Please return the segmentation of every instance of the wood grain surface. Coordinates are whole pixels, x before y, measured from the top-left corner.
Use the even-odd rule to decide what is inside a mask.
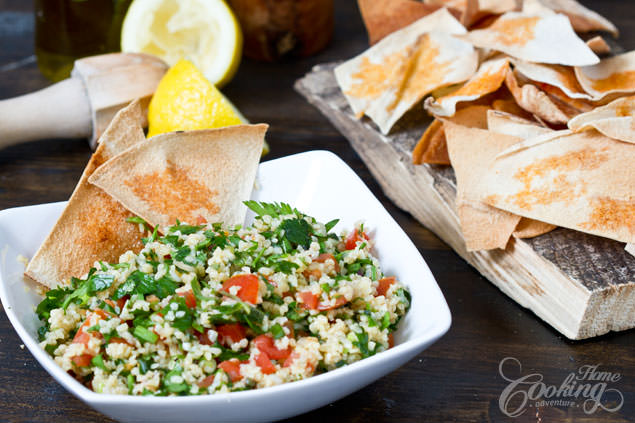
[[[362,51],[368,45],[355,0],[336,0],[336,32],[328,49],[313,58],[265,64],[245,60],[236,77],[223,91],[252,122],[268,122],[272,126],[267,138],[273,149],[267,160],[313,149],[323,149],[335,152],[355,170],[409,235],[431,268],[452,310],[454,324],[447,335],[404,367],[340,401],[288,421],[319,422],[625,422],[635,421],[635,334],[633,330],[577,342],[569,341],[500,292],[434,235],[408,214],[401,211],[388,200],[350,145],[320,113],[293,90],[293,82],[309,71],[315,64],[346,59]],[[104,422],[109,420],[70,395],[46,373],[25,349],[4,314],[0,313],[0,422]],[[0,209],[63,200],[69,197],[90,155],[88,144],[83,140],[46,140],[0,150]],[[508,384],[498,373],[499,364],[504,357],[516,357],[522,364],[522,374],[540,373],[548,385],[560,385],[567,375],[584,365],[601,365],[599,369],[620,374],[621,379],[609,386],[622,392],[624,403],[619,412],[611,413],[600,410],[587,416],[580,407],[533,407],[518,418],[508,418],[499,410],[499,397]],[[39,74],[33,55],[32,2],[21,0],[0,0],[0,98],[6,98],[44,87],[49,83]],[[596,0],[582,2],[614,21],[621,30],[620,43],[628,50],[635,49],[635,5],[632,0]]]

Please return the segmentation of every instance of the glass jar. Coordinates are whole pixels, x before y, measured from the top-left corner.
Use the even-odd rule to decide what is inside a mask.
[[[40,70],[48,78],[54,81],[58,81],[68,77],[76,59],[87,56],[120,51],[120,34],[122,22],[128,7],[132,0],[35,0],[35,52]]]

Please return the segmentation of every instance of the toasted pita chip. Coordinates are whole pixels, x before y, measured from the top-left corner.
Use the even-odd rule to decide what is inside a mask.
[[[487,129],[487,113],[491,106],[483,105],[471,105],[471,104],[458,109],[454,116],[441,118],[444,122],[448,122],[470,128]]]
[[[435,119],[428,127],[418,142],[413,151],[413,164],[421,164],[425,163],[434,164],[448,165],[450,164],[442,121]]]
[[[534,62],[558,64],[574,66],[584,66],[598,63],[599,59],[591,50],[574,32],[566,16],[557,14],[542,16],[531,15],[518,12],[507,12],[487,28],[470,31],[469,33],[460,37],[479,47],[501,51],[513,57]]]
[[[127,208],[153,225],[157,225],[161,228],[174,223],[178,219],[193,225],[202,219],[208,222],[223,222],[230,225],[243,223],[247,208],[241,203],[249,198],[254,182],[267,125],[255,125],[240,125],[215,129],[167,133],[152,137],[149,142],[137,145],[104,164],[90,176],[89,182],[101,188]]]
[[[525,139],[552,132],[554,130],[541,126],[538,122],[527,120],[511,114],[491,109],[488,113],[488,129],[493,132],[512,136]],[[512,235],[516,238],[531,238],[545,234],[556,228],[557,226],[531,219],[523,217],[518,224]]]
[[[493,162],[475,191],[486,203],[515,214],[564,227],[625,242],[635,242],[635,171],[632,165],[635,161],[635,145],[613,140],[597,132],[572,133],[568,131],[556,131],[549,137],[541,137],[518,144],[500,153]]]
[[[625,245],[625,250],[632,255],[635,256],[635,244],[629,243]]]
[[[466,33],[465,29],[445,8],[440,10],[416,21],[410,25],[389,35],[361,54],[339,65],[334,70],[337,82],[346,98],[354,114],[361,117],[376,100],[386,91],[399,86],[404,78],[405,64],[413,52],[420,36],[431,31],[441,31],[455,34]]]
[[[610,33],[616,38],[619,34],[618,30],[613,23],[597,13],[585,7],[575,0],[525,0],[523,6],[523,11],[528,12],[536,12],[540,6],[562,14],[566,15],[569,19],[573,28],[576,32],[605,31]]]
[[[533,238],[542,235],[551,231],[557,228],[557,226],[551,224],[528,218],[522,217],[512,235],[513,237],[522,239]]]
[[[617,99],[607,105],[595,109],[589,112],[576,116],[568,122],[568,127],[573,131],[577,132],[593,128],[605,135],[611,138],[631,143],[635,143],[635,96],[631,96]]]
[[[540,135],[553,132],[550,128],[543,127],[537,122],[528,120],[509,113],[493,110],[489,110],[487,116],[487,124],[490,131],[515,137],[525,139],[531,138]]]
[[[580,85],[577,79],[573,68],[565,66],[534,63],[521,60],[513,60],[513,64],[516,71],[520,73],[530,80],[545,83],[559,88],[570,98],[592,99],[591,97]]]
[[[586,41],[586,43],[592,51],[598,55],[605,55],[611,53],[611,48],[602,36],[596,36]]]
[[[404,64],[402,77],[398,86],[391,87],[372,103],[366,113],[378,126],[383,134],[387,134],[395,123],[410,109],[427,95],[438,88],[467,80],[475,73],[478,63],[478,55],[470,44],[455,38],[445,33],[437,32],[431,32],[421,35],[412,54]]]
[[[446,121],[445,127],[448,149],[452,165],[455,172],[457,183],[457,193],[456,202],[457,212],[468,251],[499,248],[504,248],[519,221],[520,217],[484,204],[474,193],[477,185],[481,178],[487,171],[488,165],[498,152],[518,142],[518,138],[492,133],[483,129],[469,128]]]
[[[598,65],[579,67],[575,67],[575,73],[578,80],[583,89],[595,99],[598,100],[612,93],[635,93],[635,51],[631,51],[620,55],[604,59]]]
[[[555,124],[565,124],[571,117],[558,107],[548,95],[534,85],[529,83],[519,85],[518,76],[513,72],[508,72],[505,81],[506,86],[512,94],[518,105],[522,108],[548,122]]]
[[[441,7],[437,5],[430,5],[414,0],[358,0],[359,8],[369,36],[369,44],[373,45],[388,35],[434,12]]]
[[[64,211],[47,237],[27,266],[25,274],[39,283],[51,288],[64,284],[73,276],[80,277],[87,273],[96,261],[117,262],[120,255],[129,250],[138,250],[142,248],[141,234],[137,226],[126,222],[126,218],[132,216],[130,212],[100,189],[88,183],[89,176],[103,163],[135,144],[142,143],[145,139],[142,127],[143,117],[139,102],[135,101],[117,113],[102,136],[95,152],[88,163]]]
[[[455,113],[457,103],[461,102],[472,101],[499,89],[505,78],[506,74],[509,69],[509,60],[505,58],[487,61],[483,63],[478,70],[462,87],[450,94],[436,99],[431,97],[426,100],[425,105],[426,110],[434,115],[441,116],[451,116]]]
[[[509,99],[496,99],[492,101],[491,108],[495,110],[514,115],[527,120],[533,120],[533,114],[529,113],[524,109],[520,107],[513,98]]]

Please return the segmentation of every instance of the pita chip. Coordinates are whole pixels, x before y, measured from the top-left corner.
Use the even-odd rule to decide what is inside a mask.
[[[64,211],[45,240],[27,266],[25,274],[36,281],[50,288],[66,283],[71,276],[80,277],[86,274],[96,261],[117,262],[120,255],[129,250],[138,250],[142,248],[141,235],[138,226],[126,222],[126,218],[133,216],[129,211],[99,188],[88,183],[89,176],[105,162],[130,147],[144,142],[145,138],[142,127],[143,118],[140,103],[136,101],[119,111],[101,137],[96,150],[87,165]]]
[[[445,128],[449,155],[456,175],[457,185],[456,208],[468,251],[505,248],[512,233],[520,220],[520,216],[500,210],[483,203],[475,193],[475,189],[482,176],[486,173],[490,162],[498,152],[518,142],[518,138],[492,133],[486,130],[466,127],[447,122]]]
[[[529,6],[524,6],[524,10],[532,7],[531,3],[537,3],[544,7],[559,13],[566,15],[569,19],[573,28],[576,32],[605,31],[611,33],[615,38],[620,34],[614,24],[599,14],[585,7],[575,0],[525,0],[525,4],[529,3]]]
[[[369,44],[373,45],[388,35],[422,18],[439,9],[441,6],[425,4],[419,1],[411,0],[358,0],[358,5],[369,36]]]
[[[243,201],[249,199],[253,186],[267,125],[255,125],[239,125],[216,129],[166,133],[152,137],[150,141],[136,145],[103,165],[90,176],[89,182],[97,186],[119,201],[127,208],[154,226],[164,227],[175,223],[176,219],[193,225],[202,219],[208,222],[223,222],[230,225],[243,223],[246,211]]]
[[[513,237],[522,239],[533,238],[542,235],[551,231],[557,228],[558,226],[525,217],[522,217],[519,222],[517,226],[512,234]]]
[[[567,17],[559,14],[554,14],[543,16],[526,14],[519,12],[509,12],[504,14],[495,22],[487,28],[474,30],[460,37],[470,42],[477,47],[486,48],[500,51],[513,57],[527,61],[575,66],[584,66],[598,63],[599,59],[583,41],[575,34]]]
[[[635,51],[634,51],[604,59],[598,65],[579,67],[575,67],[575,73],[578,80],[583,89],[593,97],[593,99],[598,100],[612,93],[635,93]]]
[[[491,107],[483,105],[469,105],[459,108],[453,116],[449,117],[442,117],[434,120],[426,130],[413,151],[413,163],[418,164],[427,163],[431,164],[450,165],[443,123],[448,122],[472,128],[487,129],[487,112]]]
[[[618,140],[635,144],[635,96],[629,96],[616,99],[612,102],[604,106],[599,107],[589,112],[576,116],[568,122],[568,127],[572,130],[576,132],[587,130],[592,128],[609,137]]]
[[[497,133],[524,139],[532,138],[540,135],[553,132],[550,128],[543,127],[537,122],[528,120],[509,113],[493,110],[489,110],[487,114],[487,126],[490,131]]]
[[[460,34],[466,32],[465,28],[445,9],[440,10],[418,20],[404,28],[389,35],[361,54],[343,63],[335,68],[336,79],[354,114],[360,117],[365,114],[371,105],[375,101],[387,90],[398,88],[404,78],[404,74],[408,60],[412,54],[421,35],[431,31],[441,31],[453,34]]]
[[[611,52],[611,48],[602,36],[596,36],[586,41],[586,43],[592,51],[598,55],[606,55]]]
[[[525,110],[537,116],[543,120],[555,124],[566,124],[570,117],[560,108],[554,102],[547,94],[532,84],[528,83],[521,86],[514,72],[508,72],[506,76],[505,84],[513,96],[519,106]]]
[[[422,136],[415,147],[412,154],[413,160],[413,164],[420,164],[427,163],[432,164],[449,165],[450,163],[443,126],[443,122],[437,119],[434,119]]]
[[[534,63],[521,60],[513,60],[515,70],[530,80],[539,82],[555,86],[562,90],[569,98],[591,99],[590,95],[586,93],[578,81],[572,67]]]
[[[385,90],[379,98],[371,104],[366,113],[378,126],[383,134],[387,134],[395,123],[410,109],[427,95],[438,88],[467,80],[475,73],[478,63],[478,55],[471,45],[448,34],[439,32],[431,32],[422,35],[416,44],[411,55],[404,64],[402,76],[398,85],[392,86]]]
[[[551,129],[540,126],[537,122],[527,120],[511,114],[494,110],[488,111],[488,127],[490,131],[511,136],[526,139],[553,132]],[[532,238],[547,233],[556,228],[556,226],[543,222],[523,217],[519,222],[512,235],[516,238]]]
[[[426,100],[425,105],[426,110],[430,113],[437,116],[451,116],[455,113],[457,103],[472,101],[498,90],[504,81],[509,68],[509,60],[506,58],[492,60],[482,63],[477,72],[461,87],[452,93],[442,97],[435,99],[431,97]]]
[[[568,131],[557,131],[550,137],[539,137],[534,141],[530,140],[500,153],[492,163],[476,190],[486,203],[509,212],[544,222],[625,242],[635,242],[635,169],[632,165],[635,161],[635,148],[632,144],[616,141],[594,131],[575,133]]]
[[[626,244],[625,250],[629,253],[635,257],[635,244],[631,243],[627,243],[629,244]]]

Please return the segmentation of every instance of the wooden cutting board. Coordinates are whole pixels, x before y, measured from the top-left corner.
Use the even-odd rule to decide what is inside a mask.
[[[336,82],[333,71],[336,63],[317,65],[312,71],[296,82],[295,88],[323,113],[347,138],[378,181],[386,195],[399,207],[407,211],[446,242],[460,255],[501,290],[521,305],[530,309],[541,318],[570,339],[582,339],[635,327],[635,258],[625,251],[623,243],[562,228],[532,239],[511,239],[505,250],[467,252],[455,209],[456,183],[453,170],[449,166],[413,165],[411,161],[411,150],[431,120],[419,105],[403,117],[387,136],[380,133],[375,125],[366,118],[356,119]]]

